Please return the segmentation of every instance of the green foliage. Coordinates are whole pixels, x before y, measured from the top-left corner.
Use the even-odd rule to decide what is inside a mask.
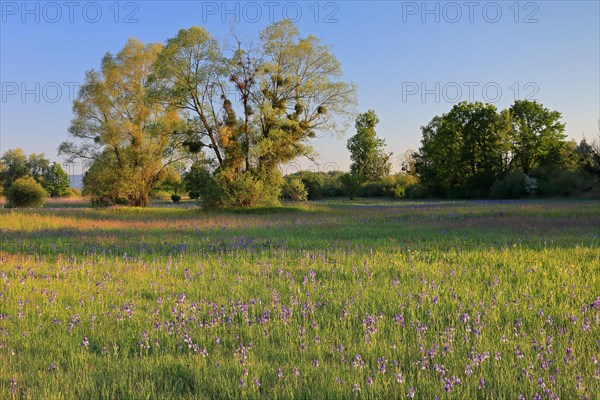
[[[582,173],[575,171],[563,170],[557,167],[539,167],[530,171],[530,176],[536,179],[538,183],[538,187],[536,194],[546,197],[566,197],[575,194],[584,192],[590,189],[594,183],[594,177],[588,173]]]
[[[44,154],[36,154],[34,153],[29,156],[27,163],[28,175],[33,177],[38,183],[42,183],[46,174],[50,168],[50,160],[46,159]]]
[[[128,196],[131,191],[131,184],[128,179],[127,172],[113,168],[114,162],[114,154],[110,152],[104,152],[97,161],[93,163],[83,176],[83,196],[89,196],[94,205],[99,206],[123,205],[128,204]]]
[[[322,172],[304,171],[299,171],[286,177],[286,180],[297,178],[300,179],[307,192],[307,200],[317,200],[325,198],[338,197],[344,196],[344,190],[340,178],[344,173],[337,171]]]
[[[203,201],[208,205],[218,202],[219,194],[221,191],[210,170],[206,162],[201,161],[193,163],[189,171],[185,173],[183,179],[186,191],[188,192],[191,199],[198,199],[202,197]]]
[[[376,136],[375,127],[380,121],[373,110],[369,110],[368,112],[361,114],[357,117],[355,126],[358,133],[349,139],[347,145],[352,163],[350,167],[351,174],[355,176],[360,182],[371,181],[376,181],[389,174],[391,166],[389,160],[392,154],[390,153],[385,153],[385,141]]]
[[[357,192],[358,196],[363,197],[385,197],[402,198],[407,197],[407,192],[409,193],[416,188],[419,179],[414,176],[399,173],[395,175],[388,175],[377,181],[364,183],[359,188]]]
[[[509,173],[505,176],[494,181],[490,189],[490,197],[498,199],[516,199],[525,197],[528,194],[525,190],[525,179],[526,175],[522,172],[518,171]]]
[[[181,200],[181,196],[177,194],[172,194],[174,195],[170,195],[172,196],[170,197],[173,202],[173,203],[177,203]]]
[[[392,197],[399,198],[411,197],[417,189],[419,182],[418,178],[416,176],[404,174],[397,174],[393,177],[392,183],[387,190],[387,195],[391,195]]]
[[[208,182],[212,189],[190,193],[201,197],[213,206],[246,206],[272,203],[280,192],[283,181],[278,175],[278,167],[298,157],[312,153],[309,141],[319,129],[324,132],[343,132],[355,102],[355,86],[341,80],[342,72],[338,60],[330,53],[330,49],[313,36],[301,37],[297,28],[287,19],[268,26],[261,32],[258,44],[244,43],[239,39],[234,49],[222,49],[207,30],[197,27],[179,31],[177,35],[169,40],[154,65],[153,86],[155,93],[175,109],[191,113],[191,118],[180,133],[185,146],[192,152],[204,151],[216,164],[209,170],[213,180]]]
[[[275,175],[268,177],[263,176],[257,177],[250,174],[245,174],[231,181],[226,175],[217,174],[215,181],[217,184],[218,188],[213,189],[214,194],[209,197],[210,201],[204,203],[209,207],[222,207],[229,208],[258,207],[256,206],[267,207],[277,205],[281,196],[282,178]]]
[[[506,146],[506,138],[503,132],[506,125],[501,115],[497,114],[495,106],[488,104],[463,102],[454,106],[449,113],[436,117],[427,125],[422,127],[423,139],[417,162],[417,170],[423,184],[432,194],[457,196],[486,194],[493,181],[504,170],[503,150]]]
[[[434,117],[428,125],[422,127],[422,146],[416,156],[416,170],[426,193],[433,196],[479,198],[491,197],[506,198],[518,198],[529,195],[550,196],[565,196],[591,189],[596,183],[589,178],[597,168],[593,148],[583,141],[578,145],[573,141],[566,142],[560,112],[549,110],[536,101],[518,100],[509,108],[498,113],[493,105],[478,103],[461,103],[454,106],[449,113]]]
[[[159,176],[160,180],[153,189],[153,191],[165,191],[177,194],[185,187],[185,183],[182,175],[185,173],[185,164],[180,162],[176,162],[165,167]]]
[[[204,208],[231,208],[265,206],[272,206],[278,204],[281,192],[282,180],[276,173],[268,177],[263,176],[259,178],[249,174],[245,174],[233,180],[226,174],[221,171],[211,172],[205,162],[194,163],[189,172],[185,175],[186,189],[190,194],[190,198],[199,198]]]
[[[171,194],[170,192],[163,190],[156,190],[156,189],[152,191],[151,195],[151,199],[156,200],[163,201],[167,201],[171,199],[172,192]]]
[[[31,154],[28,158],[21,148],[13,149],[5,152],[0,159],[0,181],[5,190],[14,183],[13,182],[22,177],[31,176],[40,184],[43,180],[44,176],[50,167],[50,161],[45,158],[44,154]]]
[[[577,165],[583,170],[596,177],[595,184],[596,185],[600,183],[600,141],[589,143],[583,138],[579,145],[576,147],[575,152],[577,159]]]
[[[73,104],[74,117],[68,131],[74,140],[61,143],[58,153],[67,156],[69,160],[84,159],[93,171],[87,178],[87,185],[84,190],[92,196],[93,201],[105,204],[124,202],[129,205],[143,207],[149,205],[150,193],[162,179],[166,166],[180,158],[177,152],[179,148],[174,132],[181,126],[181,116],[150,90],[153,84],[151,77],[152,67],[163,47],[159,44],[145,45],[132,38],[116,55],[106,54],[102,60],[100,70],[87,71],[84,84],[80,87],[77,98]]]
[[[14,150],[9,150],[2,155],[2,168],[0,171],[3,188],[8,189],[12,184],[12,183],[18,179],[29,175],[29,169],[27,163],[27,158],[22,149],[18,148]]]
[[[8,201],[8,205],[11,207],[19,207],[17,208],[29,207],[34,208],[43,206],[46,200],[47,194],[39,183],[37,183],[33,177],[27,176],[16,179],[6,191],[6,197]]]
[[[303,171],[295,175],[300,178],[307,192],[307,200],[318,200],[324,198],[323,188],[325,180],[324,174],[310,171]]]
[[[356,197],[361,186],[361,180],[354,175],[350,173],[346,173],[341,176],[340,179],[344,189],[344,193],[352,200]]]
[[[282,197],[286,199],[290,199],[296,201],[306,201],[308,198],[308,192],[301,179],[297,177],[286,177],[284,185],[282,189]]]
[[[62,168],[59,163],[54,162],[46,171],[43,177],[42,186],[50,196],[54,198],[59,197],[64,197],[69,196],[70,192],[70,183],[68,175]]]
[[[522,171],[527,174],[530,170],[539,166],[550,166],[560,164],[560,154],[566,135],[564,134],[565,124],[560,122],[561,114],[557,111],[551,111],[536,101],[518,100],[510,108],[511,128],[509,132],[510,141],[512,145],[511,150],[513,157],[511,169]]]

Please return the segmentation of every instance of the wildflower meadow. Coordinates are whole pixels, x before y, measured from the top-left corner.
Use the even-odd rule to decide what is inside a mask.
[[[186,206],[97,209],[69,205],[35,210],[0,210],[0,399],[171,399],[238,398],[597,399],[600,388],[600,206],[594,201],[340,202],[290,203],[284,207],[210,212]]]

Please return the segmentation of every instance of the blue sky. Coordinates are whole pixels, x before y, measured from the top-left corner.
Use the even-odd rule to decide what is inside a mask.
[[[358,85],[359,112],[374,108],[380,119],[379,132],[395,155],[419,146],[420,130],[433,116],[449,110],[455,102],[462,100],[490,101],[500,109],[510,106],[516,97],[537,99],[548,108],[562,112],[569,136],[577,140],[597,135],[600,107],[600,1],[427,1],[256,1],[250,2],[238,1],[1,1],[0,52],[0,152],[20,146],[28,153],[40,152],[57,161],[56,148],[67,137],[73,90],[82,81],[86,70],[98,67],[104,52],[117,52],[131,36],[146,42],[162,42],[181,29],[196,25],[205,26],[217,38],[224,39],[229,35],[231,19],[237,19],[236,30],[252,38],[271,21],[287,17],[295,20],[303,35],[314,34],[333,47],[333,52],[342,63],[345,78]],[[354,133],[351,128],[344,138],[321,138],[314,141],[321,166],[316,167],[305,161],[300,164],[304,167],[323,168],[322,164],[330,162],[329,168],[346,169],[350,163],[345,140]]]

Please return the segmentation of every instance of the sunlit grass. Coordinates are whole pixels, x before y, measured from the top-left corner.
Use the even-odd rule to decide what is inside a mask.
[[[323,398],[407,398],[413,388],[416,398],[532,398],[536,393],[545,398],[594,398],[599,391],[600,283],[600,208],[596,202],[338,202],[288,204],[284,209],[208,212],[196,208],[0,210],[0,398],[53,398]]]

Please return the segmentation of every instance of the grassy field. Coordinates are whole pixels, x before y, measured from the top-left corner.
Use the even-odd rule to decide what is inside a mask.
[[[0,210],[0,399],[350,398],[483,399],[584,398],[597,399],[600,388],[600,204],[592,201],[522,201],[518,202],[328,202],[244,211],[207,212],[187,207],[92,209],[70,205],[38,210]]]

